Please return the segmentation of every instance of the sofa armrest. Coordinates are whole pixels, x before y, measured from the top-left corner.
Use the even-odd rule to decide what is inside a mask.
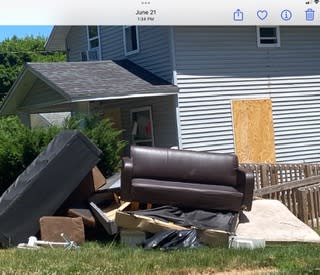
[[[125,201],[130,201],[130,193],[132,181],[133,169],[133,163],[131,158],[125,157],[124,157],[122,161],[121,176],[121,187],[120,189],[121,199]]]
[[[254,177],[253,172],[251,172],[247,170],[242,168],[238,168],[237,171],[237,189],[241,192],[243,193],[243,197],[242,208],[244,210],[250,211],[252,206],[253,195],[254,187]]]

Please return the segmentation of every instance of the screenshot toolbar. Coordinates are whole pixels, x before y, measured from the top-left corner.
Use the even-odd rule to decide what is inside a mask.
[[[106,24],[121,25],[125,24],[146,25],[256,25],[320,25],[320,7],[319,0],[220,0],[140,0],[92,0],[88,1],[68,0],[69,1],[61,0],[50,1],[50,5],[45,5],[42,0],[30,0],[26,2],[15,0],[3,3],[1,8],[2,14],[0,18],[0,24],[16,25],[23,24],[52,24],[56,25],[83,24],[93,24],[97,25]]]

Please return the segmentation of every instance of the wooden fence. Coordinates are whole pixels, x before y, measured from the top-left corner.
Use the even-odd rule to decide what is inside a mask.
[[[320,186],[320,164],[241,164],[241,167],[245,168],[253,172],[255,184],[254,196],[258,197],[275,199],[279,200],[288,207],[289,210],[301,220],[310,225],[314,228],[319,226],[320,220],[320,194],[319,190]]]
[[[320,175],[320,163],[318,164],[241,164],[240,166],[249,170],[254,173],[255,183],[255,190],[274,185],[282,184],[288,182],[298,180],[317,175]]]
[[[318,184],[298,188],[297,192],[299,204],[299,218],[303,221],[308,224],[313,228],[319,228],[320,226],[320,183],[316,183]]]

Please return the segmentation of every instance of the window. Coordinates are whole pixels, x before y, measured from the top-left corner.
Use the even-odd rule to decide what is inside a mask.
[[[258,47],[280,47],[280,32],[279,27],[257,27],[257,43]]]
[[[153,127],[152,116],[151,111],[151,107],[142,107],[144,108],[134,109],[131,111],[132,133],[132,142],[134,145],[147,146],[154,146]]]
[[[99,27],[97,26],[87,26],[88,47],[88,50],[86,51],[81,52],[81,61],[91,61],[100,60],[100,44],[99,31]]]
[[[139,52],[139,46],[138,31],[138,27],[136,26],[126,26],[123,28],[124,44],[125,55],[128,55],[133,54]]]
[[[88,37],[88,41],[89,45],[88,49],[90,50],[92,49],[99,48],[99,35],[98,26],[89,26],[87,27]]]

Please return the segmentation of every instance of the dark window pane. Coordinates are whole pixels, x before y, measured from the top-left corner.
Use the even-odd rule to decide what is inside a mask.
[[[260,28],[260,37],[276,37],[276,28],[268,28],[262,27],[264,28]]]
[[[132,46],[132,50],[137,50],[137,31],[135,26],[131,27],[131,36]]]
[[[137,31],[136,26],[132,26],[125,29],[126,47],[127,52],[130,52],[138,49],[137,42]]]
[[[261,39],[260,43],[261,41],[261,44],[276,44],[277,43],[277,39]]]
[[[99,47],[99,40],[97,37],[96,39],[90,40],[90,46],[91,50],[93,48]]]
[[[88,29],[89,34],[89,38],[93,38],[98,36],[98,30],[97,26],[89,26]]]

